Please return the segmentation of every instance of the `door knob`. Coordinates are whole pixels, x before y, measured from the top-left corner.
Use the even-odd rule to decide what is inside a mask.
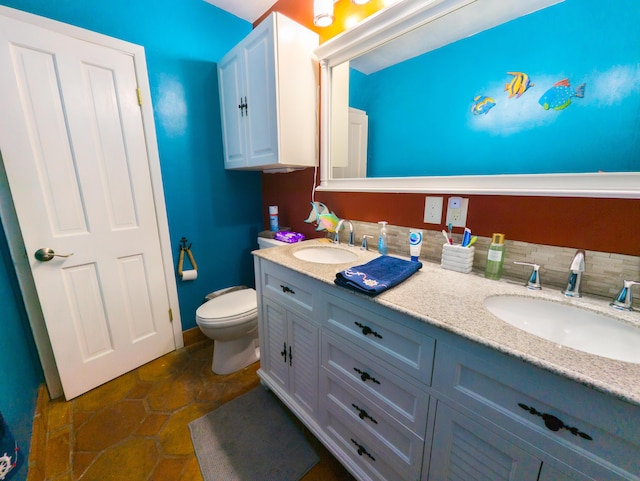
[[[57,256],[60,257],[69,257],[73,255],[73,253],[68,254],[64,255],[60,254],[56,254],[53,249],[49,248],[41,248],[36,251],[34,255],[38,261],[45,262],[50,260]]]

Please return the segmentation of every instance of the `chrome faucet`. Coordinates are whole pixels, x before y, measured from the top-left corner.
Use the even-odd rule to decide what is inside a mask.
[[[368,243],[367,239],[373,239],[373,236],[371,235],[363,235],[362,237],[361,250],[368,250]]]
[[[632,301],[633,301],[631,289],[633,285],[640,285],[640,282],[634,281],[624,280],[622,288],[610,304],[613,307],[619,310],[624,310],[631,311],[635,309],[632,306]]]
[[[582,297],[581,290],[581,286],[582,274],[586,271],[585,262],[585,250],[578,250],[574,256],[574,257],[569,268],[570,271],[566,287],[561,291],[565,296],[572,297]]]
[[[353,225],[351,221],[345,219],[341,219],[337,225],[335,232],[334,241],[332,241],[336,244],[339,244],[339,233],[343,225],[343,223],[347,222],[349,226],[350,232],[349,237],[349,241],[348,245],[352,247],[354,246],[354,234]]]
[[[541,287],[539,271],[540,265],[533,263],[528,263],[524,262],[514,261],[514,264],[520,265],[531,266],[533,269],[531,274],[527,282],[526,287],[532,290],[539,290],[543,287]]]

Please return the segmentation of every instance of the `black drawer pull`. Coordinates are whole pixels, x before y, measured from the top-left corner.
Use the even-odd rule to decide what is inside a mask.
[[[365,335],[366,336],[371,334],[372,335],[377,338],[382,339],[382,336],[375,331],[374,331],[368,326],[362,324],[356,321],[354,323],[357,327],[361,329],[364,336]]]
[[[352,438],[351,437],[351,441],[356,445],[358,449],[357,450],[358,454],[361,456],[364,454],[368,456],[371,460],[375,461],[375,458],[369,453],[366,450],[363,446],[358,443]]]
[[[362,409],[358,406],[352,403],[352,407],[353,407],[358,411],[358,415],[361,420],[363,420],[367,418],[372,422],[376,424],[378,424],[378,422],[372,417],[363,409]]]
[[[289,293],[295,295],[295,293],[292,289],[287,286],[283,285],[280,285],[281,289],[282,289],[283,293]]]
[[[284,347],[283,352],[282,350],[280,354],[284,357],[283,358],[286,365],[287,359],[287,349],[286,340],[284,343]]]
[[[355,367],[353,369],[359,374],[362,381],[365,382],[369,380],[376,384],[380,384],[380,382],[376,379],[370,375],[370,374]]]
[[[572,433],[575,436],[579,436],[587,440],[594,440],[591,436],[585,433],[578,430],[578,428],[565,425],[563,421],[558,418],[557,417],[547,413],[543,413],[538,411],[534,408],[526,405],[522,403],[517,403],[522,409],[526,410],[532,414],[542,417],[545,425],[549,430],[556,432],[561,429],[565,429]]]

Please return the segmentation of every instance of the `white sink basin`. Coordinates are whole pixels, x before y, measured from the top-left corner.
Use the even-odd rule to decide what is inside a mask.
[[[510,296],[498,296],[485,299],[485,307],[492,313],[504,321],[520,329],[563,346],[612,359],[635,363],[640,363],[640,329],[610,317],[572,306],[545,300]]]
[[[338,264],[352,262],[358,259],[358,255],[356,253],[337,247],[332,247],[316,246],[301,249],[293,252],[294,257],[308,262],[324,264]]]

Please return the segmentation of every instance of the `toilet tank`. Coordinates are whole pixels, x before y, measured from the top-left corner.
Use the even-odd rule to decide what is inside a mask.
[[[263,249],[273,247],[287,245],[287,243],[273,239],[270,238],[258,237],[258,241],[259,249]]]

